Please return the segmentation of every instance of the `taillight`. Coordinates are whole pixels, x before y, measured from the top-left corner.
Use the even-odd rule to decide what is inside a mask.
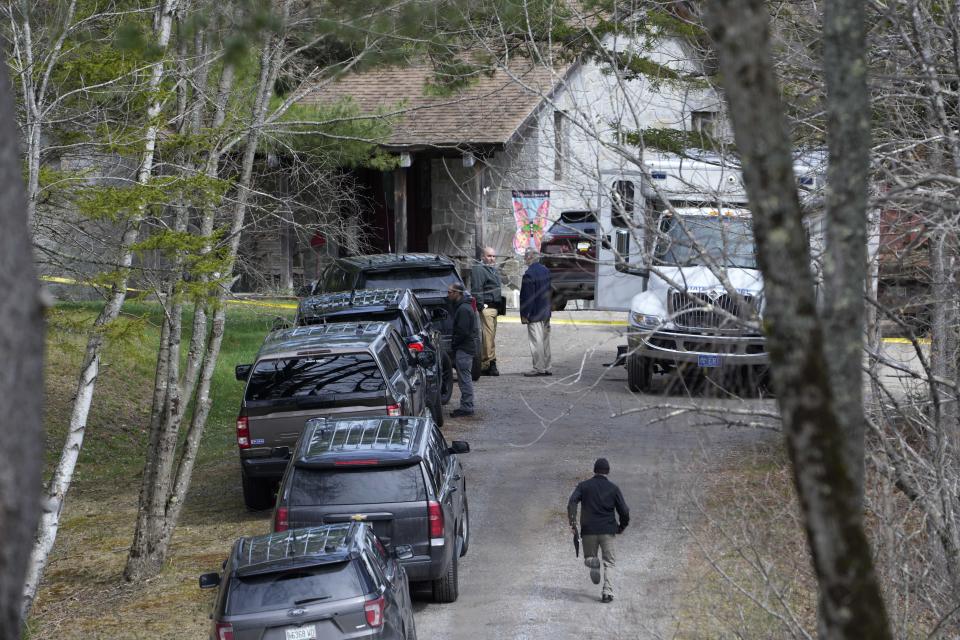
[[[424,346],[423,342],[419,341],[412,341],[407,344],[409,350],[413,352],[424,352]]]
[[[215,625],[216,636],[217,640],[234,640],[234,633],[231,623],[217,622]]]
[[[250,448],[249,419],[245,416],[237,417],[236,430],[237,444],[240,449],[246,449]]]
[[[428,504],[429,538],[442,538],[444,535],[444,517],[442,507],[440,503],[435,501],[430,501]]]
[[[470,300],[471,306],[474,312],[477,312],[478,308],[477,307],[477,303],[476,298],[473,297],[472,296]]]
[[[387,605],[385,598],[380,595],[378,598],[365,602],[364,609],[365,611],[367,624],[371,627],[377,628],[382,626],[384,621],[384,612]]]
[[[387,415],[391,417],[397,417],[401,415],[401,404],[392,404],[387,406]]]
[[[282,532],[288,530],[289,526],[288,509],[289,508],[280,506],[276,510],[274,528],[274,532]]]

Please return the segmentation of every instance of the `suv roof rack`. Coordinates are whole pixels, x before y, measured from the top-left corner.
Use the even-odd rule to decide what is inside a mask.
[[[412,464],[420,461],[419,450],[421,437],[429,419],[418,417],[385,417],[336,419],[316,418],[308,420],[294,457],[294,464],[298,467],[317,468],[347,466],[391,466]]]
[[[345,560],[355,543],[355,530],[359,523],[349,522],[286,531],[241,539],[238,545],[235,567],[239,575],[251,575],[262,571],[275,569],[278,563],[288,561],[292,564],[300,564],[295,561],[306,559],[313,563],[327,561],[335,562]]]
[[[268,334],[264,343],[285,342],[302,338],[311,338],[323,336],[342,336],[346,337],[363,336],[377,336],[390,326],[388,322],[375,321],[373,322],[342,322],[317,325],[301,326],[277,330]]]

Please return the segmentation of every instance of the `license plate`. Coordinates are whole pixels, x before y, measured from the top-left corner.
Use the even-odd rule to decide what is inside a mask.
[[[317,638],[317,634],[315,625],[309,625],[311,626],[297,627],[299,628],[286,629],[286,640],[314,640]]]
[[[704,368],[713,368],[721,366],[721,356],[714,354],[702,354],[698,356],[698,366]]]
[[[587,241],[577,242],[577,250],[581,252],[586,252],[590,250],[591,243]]]

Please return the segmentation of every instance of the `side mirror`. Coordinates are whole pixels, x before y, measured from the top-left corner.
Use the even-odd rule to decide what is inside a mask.
[[[235,376],[238,381],[246,381],[249,377],[253,365],[249,364],[242,364],[240,365],[236,365],[235,370]]]
[[[217,573],[204,573],[199,578],[199,587],[202,589],[209,589],[219,587],[221,580],[221,576]]]
[[[418,365],[424,368],[429,369],[434,367],[436,363],[436,354],[432,351],[428,351],[416,352],[416,361]]]
[[[470,448],[469,444],[465,441],[452,441],[451,445],[448,450],[449,453],[454,454],[465,454],[470,452]]]
[[[392,552],[395,557],[400,560],[407,560],[413,558],[414,555],[412,546],[408,545],[398,545],[392,548]]]

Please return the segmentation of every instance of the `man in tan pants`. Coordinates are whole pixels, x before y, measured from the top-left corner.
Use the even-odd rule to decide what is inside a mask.
[[[471,275],[471,291],[482,309],[480,314],[482,326],[481,370],[484,375],[499,376],[496,360],[496,349],[495,345],[497,325],[498,308],[501,300],[501,280],[499,271],[496,265],[496,253],[492,247],[484,247],[482,257],[482,263],[474,266]]]
[[[603,567],[602,603],[611,603],[614,598],[614,572],[616,564],[614,545],[615,535],[622,533],[629,523],[629,511],[619,488],[607,479],[610,469],[609,462],[604,458],[598,458],[594,464],[594,476],[578,484],[568,502],[568,519],[573,532],[577,535],[577,508],[580,504],[580,521],[584,554],[584,563],[590,570],[590,578],[595,585],[601,582],[601,556]]]

